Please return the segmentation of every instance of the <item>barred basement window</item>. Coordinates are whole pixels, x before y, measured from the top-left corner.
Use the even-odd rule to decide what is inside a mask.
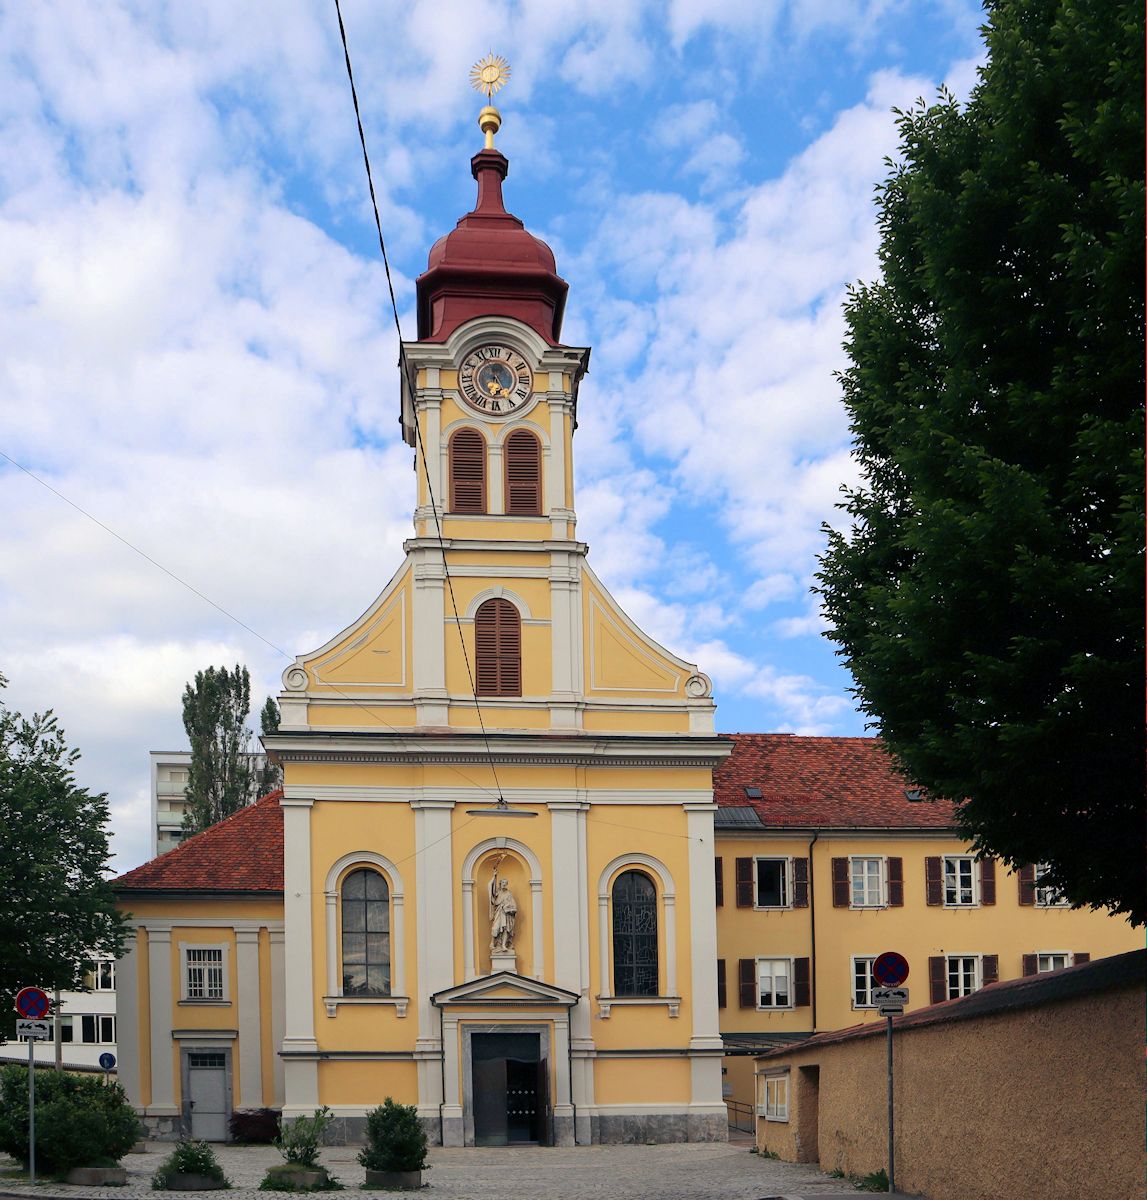
[[[450,491],[450,511],[457,513],[486,513],[486,444],[481,434],[474,429],[464,428],[457,431],[450,437],[448,451]]]
[[[389,889],[385,878],[375,870],[359,869],[347,875],[341,887],[341,909],[342,991],[345,996],[389,996],[391,982]]]
[[[619,875],[612,888],[614,976],[614,994],[619,997],[636,996],[657,996],[659,992],[658,969],[657,895],[654,883],[643,871],[629,870]]]
[[[504,449],[505,469],[505,511],[507,515],[541,515],[541,452],[538,437],[526,430],[517,430],[507,438]]]
[[[511,602],[502,598],[486,600],[478,609],[474,617],[477,694],[481,696],[518,696],[522,695],[521,674],[521,626],[518,611]]]

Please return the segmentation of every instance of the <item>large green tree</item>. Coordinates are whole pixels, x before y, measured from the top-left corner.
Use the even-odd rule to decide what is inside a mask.
[[[108,882],[109,846],[107,797],[76,785],[73,769],[80,752],[68,748],[64,735],[51,711],[25,718],[0,701],[0,914],[0,1032],[11,1028],[13,994],[23,986],[69,989],[81,987],[85,967],[92,956],[117,956],[121,948],[125,927]],[[0,689],[7,683],[0,675]]]
[[[831,535],[818,579],[833,637],[853,674],[860,702],[906,774],[932,794],[957,800],[962,827],[977,847],[1016,865],[1038,861],[1074,904],[1110,907],[1142,924],[1147,914],[1144,862],[1142,691],[1143,662],[1144,16],[1142,4],[1110,0],[988,0],[987,63],[966,106],[947,95],[900,115],[901,151],[879,193],[880,279],[854,289],[847,306],[849,368],[841,376],[863,480],[844,502],[851,527]]]

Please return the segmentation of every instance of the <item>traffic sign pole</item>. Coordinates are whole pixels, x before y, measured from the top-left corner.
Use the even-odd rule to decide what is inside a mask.
[[[29,1175],[31,1185],[35,1186],[36,1180],[35,1145],[35,1072],[34,1055],[35,1041],[32,1037],[28,1041],[29,1063],[28,1073],[29,1077]]]
[[[887,1141],[888,1187],[890,1193],[895,1191],[894,1148],[894,1086],[893,1063],[893,1017],[891,1013],[886,1016],[887,1044],[887,1126],[888,1130]]]

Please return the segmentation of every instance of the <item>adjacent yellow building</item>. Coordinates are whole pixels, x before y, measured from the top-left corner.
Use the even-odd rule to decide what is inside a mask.
[[[433,1140],[448,1145],[723,1139],[729,1098],[753,1098],[749,1052],[778,1039],[868,1019],[866,963],[883,949],[900,949],[913,963],[914,1000],[927,1003],[929,970],[949,989],[970,989],[1067,955],[1106,954],[1133,944],[1127,926],[1023,898],[1015,879],[972,860],[954,834],[950,810],[912,802],[871,740],[716,735],[710,679],[641,632],[593,574],[577,536],[572,457],[579,387],[590,352],[559,341],[566,291],[551,254],[501,203],[507,160],[490,148],[473,157],[478,203],[433,249],[418,286],[418,338],[403,345],[401,419],[419,483],[413,530],[400,568],[365,614],[284,671],[280,731],[263,741],[284,769],[284,789],[116,881],[134,933],[118,969],[120,1077],[153,1133],[224,1139],[234,1110],[274,1105],[289,1118],[329,1104],[349,1139],[361,1134],[365,1113],[388,1095],[416,1106]]]

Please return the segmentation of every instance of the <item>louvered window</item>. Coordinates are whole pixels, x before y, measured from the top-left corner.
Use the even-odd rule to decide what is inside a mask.
[[[464,428],[456,431],[449,440],[450,510],[457,513],[486,513],[486,446],[482,436],[477,430]]]
[[[477,693],[486,696],[521,696],[521,628],[519,614],[512,603],[502,597],[485,601],[477,610],[474,620]]]
[[[536,436],[526,430],[517,430],[510,435],[506,442],[504,451],[505,469],[505,510],[507,515],[541,515],[541,463],[540,444]]]
[[[613,914],[614,991],[616,996],[658,996],[658,956],[657,897],[653,881],[643,872],[632,870],[621,873],[612,888]]]

